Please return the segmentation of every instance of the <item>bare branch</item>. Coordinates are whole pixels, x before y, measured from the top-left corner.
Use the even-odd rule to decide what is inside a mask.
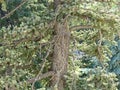
[[[7,14],[3,17],[2,16],[1,20],[8,17],[21,7],[23,5],[28,1],[26,0],[23,1],[23,2],[14,9]]]
[[[32,78],[28,80],[27,81],[28,84],[31,83],[35,82],[33,81],[38,81],[44,78],[46,78],[50,76],[52,76],[56,73],[54,71],[51,71],[47,72],[38,76],[37,78],[35,77],[36,78]]]
[[[89,29],[94,27],[89,25],[88,26],[86,25],[76,25],[78,26],[74,26],[70,28],[70,32],[71,31],[82,29]]]

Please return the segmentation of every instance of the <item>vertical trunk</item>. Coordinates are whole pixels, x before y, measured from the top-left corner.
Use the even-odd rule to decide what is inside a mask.
[[[55,30],[56,34],[54,46],[54,50],[53,61],[53,69],[56,73],[56,74],[52,82],[53,87],[56,86],[57,86],[57,89],[60,90],[64,90],[64,86],[63,83],[64,81],[63,76],[66,74],[67,70],[67,64],[68,64],[67,62],[68,58],[69,44],[70,34],[68,26],[67,28],[67,23],[61,24],[62,23],[57,23],[56,26]]]
[[[53,63],[53,69],[56,73],[56,75],[53,80],[52,84],[53,86],[57,85],[58,89],[59,90],[64,90],[63,81],[63,77],[67,71],[67,61],[68,57],[69,43],[70,32],[69,31],[66,24],[63,24],[57,23],[55,30],[56,30],[56,34],[54,46],[54,50]]]
[[[68,57],[69,45],[70,33],[67,22],[67,19],[64,23],[56,22],[55,29],[56,37],[55,35],[54,42],[54,46],[53,61],[53,65],[52,67],[54,72],[56,73],[53,79],[52,80],[52,87],[55,88],[51,90],[64,90],[64,86],[63,81],[64,83],[64,78],[63,78],[67,71],[67,67],[68,61],[67,63]],[[56,12],[58,5],[61,3],[60,0],[54,0],[54,6],[55,12]]]
[[[58,6],[59,4],[60,6],[60,0],[54,0],[54,8],[55,12]]]

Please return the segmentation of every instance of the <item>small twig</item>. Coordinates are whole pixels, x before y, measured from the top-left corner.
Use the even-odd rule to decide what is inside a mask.
[[[46,55],[44,59],[43,58],[44,62],[41,68],[41,69],[38,74],[35,78],[32,84],[32,90],[34,90],[34,86],[35,82],[39,79],[39,75],[40,76],[42,71],[43,71],[44,68],[46,63],[46,59],[48,56],[50,52],[52,46],[50,44],[50,46]]]
[[[99,39],[98,50],[99,58],[102,62],[102,50],[101,46],[102,42],[102,36],[103,38],[101,30],[98,31],[100,40]]]
[[[99,35],[100,39],[99,42],[99,46],[101,46],[102,42],[102,33],[100,29],[99,31]]]

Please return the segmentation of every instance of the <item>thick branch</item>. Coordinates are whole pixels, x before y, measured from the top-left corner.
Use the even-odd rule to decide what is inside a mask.
[[[52,71],[49,71],[49,72],[39,75],[39,77],[38,78],[34,77],[36,78],[32,78],[28,80],[27,81],[28,84],[31,83],[35,82],[33,81],[38,81],[44,78],[46,78],[50,76],[52,76],[56,73]]]
[[[89,25],[88,26],[86,25],[76,25],[78,26],[74,26],[70,28],[70,31],[73,31],[81,29],[92,29],[94,27]]]

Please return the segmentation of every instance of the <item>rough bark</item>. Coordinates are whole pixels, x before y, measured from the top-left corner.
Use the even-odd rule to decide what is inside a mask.
[[[57,86],[57,90],[64,90],[64,84],[63,86],[64,79],[65,78],[63,78],[67,71],[67,67],[68,61],[67,63],[68,57],[69,45],[70,33],[69,29],[67,25],[67,22],[63,23],[57,23],[55,27],[56,37],[55,35],[54,43],[55,41],[54,45],[54,49],[53,60],[53,71],[56,72],[56,73],[52,81],[52,86],[54,86],[52,87]]]
[[[51,90],[64,90],[64,83],[63,85],[64,81],[64,78],[63,78],[67,71],[67,67],[68,61],[67,63],[68,57],[69,45],[70,33],[69,28],[67,22],[67,21],[66,19],[63,23],[59,22],[56,21],[55,28],[54,28],[56,35],[54,39],[54,46],[53,61],[53,67],[52,65],[53,70],[55,73],[54,78],[52,80],[52,85],[53,89]],[[54,7],[55,13],[57,9],[61,2],[61,0],[54,0]]]

